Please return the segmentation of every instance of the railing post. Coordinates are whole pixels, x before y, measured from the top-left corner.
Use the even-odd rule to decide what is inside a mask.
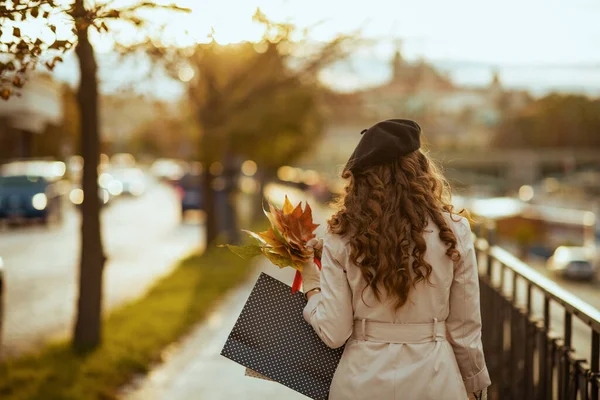
[[[504,325],[504,302],[501,286],[498,291],[494,284],[493,269],[494,259],[491,253],[491,249],[494,245],[496,240],[495,225],[493,222],[488,220],[485,224],[485,236],[488,245],[486,259],[485,273],[489,289],[488,306],[489,328],[487,332],[490,336],[488,339],[490,356],[490,372],[493,378],[494,384],[498,397],[502,398],[503,394],[504,370],[503,359],[504,345],[503,341]]]
[[[600,375],[599,367],[600,369],[600,332],[592,331],[591,359],[591,400],[598,400],[599,396],[598,378]]]
[[[487,269],[486,272],[491,284],[492,276],[492,270],[493,258],[490,251],[495,244],[496,240],[496,233],[495,222],[490,220],[486,224],[486,237],[488,245],[488,254],[486,266]]]
[[[572,335],[572,315],[569,311],[565,309],[564,320],[564,333],[563,346],[560,352],[559,369],[559,398],[564,399],[568,399],[568,391],[571,371],[570,364],[571,341]]]
[[[548,389],[550,386],[551,378],[548,374],[552,372],[549,367],[550,365],[550,345],[551,341],[549,337],[550,327],[550,300],[545,293],[544,297],[543,310],[543,326],[540,339],[539,356],[538,362],[539,368],[539,382],[538,386],[539,392],[539,398],[542,399],[550,398],[551,393]]]
[[[536,332],[535,325],[531,322],[532,302],[532,286],[531,282],[527,282],[526,303],[525,337],[525,360],[524,365],[525,375],[525,399],[533,399],[535,390],[534,383],[534,366],[535,344],[535,336]]]

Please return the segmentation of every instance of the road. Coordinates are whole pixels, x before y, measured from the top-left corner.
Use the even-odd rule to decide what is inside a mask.
[[[2,350],[4,355],[15,355],[45,342],[50,338],[68,335],[74,319],[78,273],[80,215],[75,208],[70,205],[65,207],[63,222],[48,227],[32,226],[4,229],[0,233],[0,256],[4,258],[6,287],[4,328]],[[157,278],[169,272],[177,260],[203,244],[203,234],[198,220],[182,223],[175,193],[167,186],[153,182],[149,187],[148,192],[139,198],[117,198],[102,212],[103,238],[108,259],[104,274],[104,307],[105,311],[144,293]]]

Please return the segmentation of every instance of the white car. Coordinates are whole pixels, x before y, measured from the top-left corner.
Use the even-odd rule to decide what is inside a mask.
[[[180,160],[172,159],[161,158],[156,160],[152,165],[150,171],[153,176],[157,179],[169,182],[174,182],[182,178],[186,171],[186,163]]]
[[[548,270],[556,272],[566,278],[592,280],[596,278],[598,265],[598,255],[596,249],[592,247],[560,246],[555,251],[553,255],[548,259],[547,264]]]

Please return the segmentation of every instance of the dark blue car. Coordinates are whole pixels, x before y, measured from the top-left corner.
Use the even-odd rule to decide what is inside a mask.
[[[37,219],[47,223],[52,216],[60,217],[60,199],[53,183],[40,176],[15,175],[17,176],[0,176],[0,219],[4,219],[10,222],[17,222],[30,219]]]
[[[189,210],[203,210],[204,208],[202,189],[202,182],[203,176],[199,174],[186,173],[182,178],[175,182],[174,186],[179,196],[181,203],[181,209],[182,215]]]

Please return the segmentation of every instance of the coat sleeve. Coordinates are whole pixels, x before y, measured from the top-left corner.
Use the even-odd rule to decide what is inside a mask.
[[[335,256],[336,243],[332,243],[331,236],[327,235],[324,240],[321,259],[322,269],[320,279],[321,292],[311,296],[304,309],[304,318],[314,329],[323,342],[331,348],[338,348],[345,344],[353,330],[353,314],[351,290],[343,266]]]
[[[450,292],[450,309],[446,324],[448,331],[448,339],[452,346],[467,392],[474,392],[488,387],[491,383],[484,356],[481,335],[480,293],[479,289],[478,270],[473,240],[468,222],[463,219],[457,236],[461,258],[456,264],[453,281]]]

